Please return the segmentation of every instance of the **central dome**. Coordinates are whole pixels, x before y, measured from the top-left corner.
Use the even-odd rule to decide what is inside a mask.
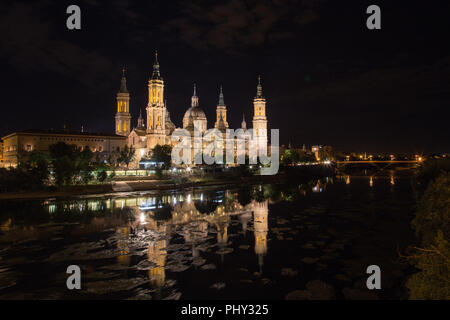
[[[206,119],[206,116],[203,110],[198,106],[194,107],[190,107],[185,113],[183,120],[184,122],[184,119],[189,119],[189,117],[192,117],[193,121],[197,120],[201,120]]]
[[[200,121],[200,129],[202,132],[206,131],[207,124],[207,120],[206,116],[204,112],[199,106],[199,100],[197,95],[196,94],[196,87],[194,84],[194,93],[191,99],[191,106],[185,113],[183,119],[183,128],[193,127],[196,124],[195,121]]]

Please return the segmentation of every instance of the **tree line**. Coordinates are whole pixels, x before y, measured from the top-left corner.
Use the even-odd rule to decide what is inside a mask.
[[[411,299],[438,300],[450,300],[450,161],[432,159],[423,163],[414,180],[414,189],[417,201],[415,216],[411,223],[417,237],[418,243],[408,249],[407,258],[417,270],[408,280],[406,285],[409,290]]]
[[[94,181],[102,183],[108,179],[107,171],[115,168],[120,165],[128,166],[135,158],[135,148],[126,146],[118,150],[106,160],[102,160],[97,154],[96,158],[88,146],[81,150],[75,145],[70,145],[63,142],[59,142],[50,146],[48,153],[33,151],[26,158],[18,163],[17,167],[8,169],[0,168],[0,192],[11,192],[33,190],[38,190],[50,186],[54,186],[59,187],[73,185],[84,185]]]

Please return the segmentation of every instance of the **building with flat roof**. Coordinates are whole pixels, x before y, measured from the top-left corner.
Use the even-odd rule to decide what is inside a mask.
[[[97,156],[104,161],[116,153],[118,148],[122,148],[126,145],[127,141],[126,137],[112,134],[77,132],[44,130],[27,130],[25,131],[15,132],[1,138],[2,151],[0,157],[0,167],[15,167],[21,161],[25,160],[32,151],[43,152],[48,152],[50,146],[59,142],[63,142],[70,145],[76,145],[81,151],[88,146],[97,158]]]

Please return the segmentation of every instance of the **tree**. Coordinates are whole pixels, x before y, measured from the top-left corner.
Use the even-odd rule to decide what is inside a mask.
[[[46,184],[49,177],[50,173],[49,169],[50,159],[49,155],[44,153],[33,151],[29,156],[27,161],[25,165],[28,172],[30,176],[30,181],[27,182],[32,186],[36,188],[41,188]]]
[[[78,148],[74,145],[69,145],[63,142],[59,142],[55,144],[49,146],[49,151],[51,159],[51,163],[53,170],[53,174],[55,179],[55,183],[59,188],[63,185],[68,185],[72,184],[74,177],[76,173],[75,154]]]
[[[300,158],[298,151],[297,151],[293,149],[288,149],[287,148],[281,157],[281,161],[283,165],[287,165],[297,163],[299,162]]]
[[[126,167],[128,168],[130,163],[134,160],[135,156],[135,151],[136,151],[134,147],[129,147],[126,145],[121,151],[120,149],[118,160],[119,163],[125,163]]]
[[[87,184],[92,178],[92,160],[93,154],[89,147],[84,148],[81,152],[76,145],[69,145],[63,142],[59,142],[49,147],[49,151],[56,185],[59,187],[63,185],[70,185],[77,182],[81,182]],[[79,177],[81,179],[75,179]]]
[[[157,164],[161,164],[162,169],[166,169],[170,168],[171,163],[171,159],[172,147],[169,145],[157,145],[152,149],[151,154],[151,160],[157,163]]]
[[[299,162],[315,162],[317,161],[315,155],[307,152],[305,152],[301,154],[299,158]]]
[[[88,184],[92,179],[93,178],[91,170],[91,161],[93,157],[93,154],[89,147],[85,147],[82,152],[76,152],[75,155],[76,167],[76,171],[80,174],[81,178],[81,180],[84,184]]]
[[[442,173],[442,174],[428,185],[419,203],[412,225],[421,241],[421,248],[414,248],[409,258],[420,271],[411,276],[408,280],[406,286],[410,289],[410,299],[450,299],[450,244],[449,240],[450,236],[450,173]]]

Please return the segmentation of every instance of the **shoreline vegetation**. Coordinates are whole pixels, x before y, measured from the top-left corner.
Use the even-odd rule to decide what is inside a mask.
[[[311,166],[309,167],[298,167],[294,168],[282,167],[280,171],[275,175],[262,175],[250,173],[248,169],[237,169],[238,172],[215,174],[206,174],[202,175],[188,174],[178,175],[164,174],[158,179],[156,175],[148,176],[116,176],[108,181],[96,184],[82,184],[63,186],[59,187],[53,186],[47,186],[39,189],[0,193],[0,201],[15,200],[42,200],[52,198],[67,198],[81,196],[91,196],[105,194],[111,194],[129,192],[139,192],[163,190],[179,190],[196,187],[238,185],[255,184],[282,183],[297,183],[334,175],[334,168],[330,166]]]
[[[403,256],[417,271],[410,276],[405,285],[409,290],[409,298],[413,300],[450,300],[450,161],[427,161],[418,171],[413,180],[413,188],[416,201],[415,215],[410,224],[416,235],[416,242],[409,247]]]
[[[177,190],[195,187],[223,185],[245,184],[264,183],[270,183],[283,182],[285,179],[285,175],[281,173],[273,176],[261,176],[219,178],[201,179],[197,179],[190,181],[178,183],[171,179],[161,179],[163,180],[141,178],[137,180],[117,181],[111,181],[110,183],[90,185],[78,185],[63,187],[59,189],[34,191],[0,193],[0,200],[36,199],[57,198],[65,198],[73,196],[108,194],[126,192],[151,191],[156,190]],[[115,189],[115,186],[126,183],[130,190]]]

